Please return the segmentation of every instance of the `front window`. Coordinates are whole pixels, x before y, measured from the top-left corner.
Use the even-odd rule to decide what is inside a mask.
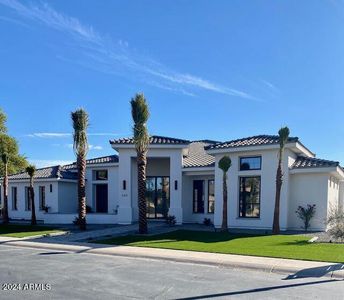
[[[215,197],[214,180],[209,180],[208,183],[208,213],[214,213]]]
[[[39,206],[40,210],[44,210],[46,205],[45,204],[45,186],[40,186],[39,189]]]
[[[240,177],[240,181],[239,204],[239,217],[246,218],[260,218],[260,193],[261,179],[259,175],[254,177]]]
[[[193,183],[193,212],[196,213],[204,213],[204,180],[194,180]]]
[[[257,157],[241,157],[240,160],[240,171],[247,170],[260,170],[261,168],[261,157],[259,156],[255,156]]]
[[[97,170],[95,171],[94,172],[94,179],[97,180],[108,180],[108,171],[106,170]]]
[[[29,193],[29,187],[25,187],[25,210],[30,211],[31,209],[31,203]]]
[[[12,210],[16,210],[18,209],[17,206],[17,187],[12,187],[11,191],[12,197]]]

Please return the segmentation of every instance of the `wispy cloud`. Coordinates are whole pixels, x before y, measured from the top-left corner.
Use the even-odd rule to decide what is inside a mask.
[[[97,145],[89,144],[89,150],[103,150],[103,147],[99,145]],[[62,145],[68,148],[72,148],[71,149],[73,148],[73,144],[64,144],[66,145]]]
[[[35,165],[38,168],[42,168],[50,166],[60,165],[64,165],[73,163],[73,161],[65,160],[49,160],[33,159],[29,159],[29,161],[30,163]]]
[[[128,43],[122,40],[114,41],[109,37],[99,33],[91,26],[84,25],[78,19],[58,12],[46,4],[31,4],[25,5],[17,0],[0,0],[0,3],[17,12],[22,18],[36,22],[67,34],[74,40],[79,53],[77,63],[102,72],[121,76],[142,81],[150,85],[191,96],[193,96],[200,91],[207,91],[237,97],[248,100],[258,100],[258,98],[245,91],[240,90],[220,84],[211,81],[191,74],[178,72],[167,67],[148,57],[143,56],[130,49]]]
[[[40,132],[36,133],[33,133],[24,135],[27,137],[36,138],[62,138],[71,137],[72,135],[72,133],[68,133],[52,132]],[[86,135],[91,136],[117,136],[120,134],[116,133],[101,132],[99,133],[89,133]]]

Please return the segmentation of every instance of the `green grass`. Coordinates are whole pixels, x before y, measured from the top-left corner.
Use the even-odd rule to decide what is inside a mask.
[[[344,263],[344,244],[316,243],[308,243],[309,237],[301,235],[252,235],[221,233],[196,231],[178,230],[173,232],[169,233],[152,236],[144,236],[132,235],[97,241],[97,243],[121,245],[158,248],[219,253],[247,255],[283,258]]]
[[[43,226],[19,225],[11,224],[7,225],[0,224],[0,236],[13,237],[21,238],[26,237],[38,235],[43,235],[52,233],[61,232],[61,231],[56,228]]]

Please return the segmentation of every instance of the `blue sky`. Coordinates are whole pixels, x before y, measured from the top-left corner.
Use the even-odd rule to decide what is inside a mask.
[[[107,140],[131,135],[130,98],[137,92],[144,92],[150,106],[151,114],[149,129],[152,134],[192,139],[205,139],[226,140],[259,134],[275,134],[281,126],[288,125],[293,136],[297,136],[319,157],[344,162],[344,130],[343,126],[344,88],[344,1],[274,1],[201,1],[120,1],[90,0],[28,1],[0,0],[0,106],[7,112],[9,132],[18,139],[22,153],[39,166],[73,161],[70,112],[79,107],[85,107],[90,115],[89,141],[92,146],[88,156],[93,157],[114,153]]]

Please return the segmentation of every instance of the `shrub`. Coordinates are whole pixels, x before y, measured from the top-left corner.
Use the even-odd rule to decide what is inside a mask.
[[[210,218],[204,218],[203,223],[205,226],[209,226],[212,225],[212,222]]]
[[[166,223],[170,226],[174,226],[176,224],[176,220],[175,216],[171,215],[168,215],[166,219]]]
[[[314,203],[313,205],[307,204],[307,207],[298,206],[298,207],[295,213],[297,214],[297,215],[302,221],[304,225],[303,228],[304,228],[306,232],[311,225],[310,224],[311,219],[314,217],[316,210],[316,206]]]
[[[326,223],[328,227],[328,233],[330,237],[336,240],[343,242],[344,240],[344,212],[339,209],[340,208],[336,208],[330,210]]]

